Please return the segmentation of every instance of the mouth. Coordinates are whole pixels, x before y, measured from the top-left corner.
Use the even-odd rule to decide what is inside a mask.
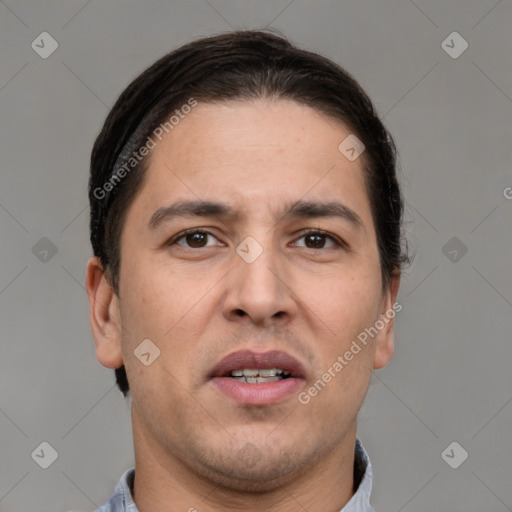
[[[242,369],[232,370],[228,376],[239,382],[243,382],[251,384],[255,384],[271,382],[276,382],[290,377],[291,373],[288,371],[278,368],[271,368],[267,369]]]
[[[215,387],[224,395],[230,398],[240,405],[269,405],[284,401],[301,388],[305,382],[305,373],[303,365],[296,359],[283,351],[272,351],[261,353],[245,350],[229,354],[216,365],[210,373],[209,378]]]

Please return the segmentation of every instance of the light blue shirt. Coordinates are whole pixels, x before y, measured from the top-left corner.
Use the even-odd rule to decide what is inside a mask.
[[[370,503],[370,497],[373,477],[371,464],[368,456],[361,442],[357,438],[355,449],[355,478],[360,480],[357,490],[349,501],[340,512],[376,512]],[[135,473],[135,469],[131,468],[123,474],[108,502],[94,512],[140,512],[132,499],[132,492]]]

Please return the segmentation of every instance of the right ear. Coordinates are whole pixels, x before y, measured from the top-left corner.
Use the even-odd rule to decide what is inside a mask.
[[[94,256],[88,260],[86,275],[86,287],[89,300],[89,317],[96,348],[96,357],[103,366],[113,369],[121,367],[123,363],[121,347],[121,330],[119,304],[118,298],[110,284],[99,258]]]

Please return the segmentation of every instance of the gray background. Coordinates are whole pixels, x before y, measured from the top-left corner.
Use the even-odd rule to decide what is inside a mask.
[[[397,141],[400,153],[400,176],[407,199],[406,226],[415,261],[404,274],[399,300],[404,306],[397,320],[396,354],[389,367],[376,372],[360,416],[359,434],[371,456],[375,474],[373,500],[378,512],[439,510],[500,512],[512,509],[512,276],[510,269],[512,238],[512,188],[512,1],[485,0],[293,1],[188,0],[184,1],[0,1],[1,57],[1,163],[0,220],[2,231],[0,298],[2,334],[0,420],[0,512],[75,510],[92,510],[107,500],[122,472],[133,464],[129,404],[114,387],[113,372],[97,364],[88,321],[88,303],[83,283],[89,254],[87,193],[88,163],[92,143],[115,99],[129,82],[164,53],[195,38],[236,28],[272,27],[281,31],[295,43],[327,55],[349,70],[369,93]],[[60,46],[45,60],[30,47],[43,30],[49,32]],[[45,471],[30,455],[45,440],[58,452],[58,459]],[[455,440],[470,456],[459,468],[453,470],[440,455]],[[460,57],[453,59],[440,44],[455,30],[470,44]],[[460,447],[449,453],[453,462],[460,458]],[[454,52],[461,48],[459,41],[447,39]]]

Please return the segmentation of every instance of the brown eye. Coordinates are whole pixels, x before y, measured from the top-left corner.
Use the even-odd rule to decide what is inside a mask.
[[[319,249],[324,247],[325,243],[326,235],[312,234],[310,235],[306,235],[305,238],[306,246],[309,248]]]
[[[200,248],[204,248],[209,246],[216,245],[214,242],[216,239],[211,233],[203,231],[199,231],[195,230],[195,231],[186,232],[177,238],[176,237],[175,241],[170,245],[175,244],[185,248],[191,248],[195,249]]]
[[[334,238],[334,237],[322,232],[318,231],[313,231],[305,234],[295,242],[295,245],[299,247],[304,247],[310,249],[327,249],[341,246],[343,245]],[[299,242],[304,241],[301,243]]]
[[[207,242],[207,237],[208,235],[204,233],[197,232],[195,233],[190,233],[185,236],[185,239],[189,246],[194,247],[204,247]]]

